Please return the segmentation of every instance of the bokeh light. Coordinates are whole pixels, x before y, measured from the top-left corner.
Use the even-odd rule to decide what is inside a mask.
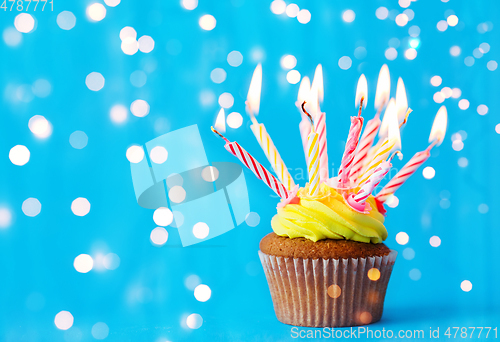
[[[140,51],[144,53],[148,53],[152,51],[154,49],[155,43],[152,37],[145,35],[143,36],[141,36],[138,41],[139,49]]]
[[[300,73],[296,70],[291,70],[287,73],[286,77],[287,81],[291,84],[296,84],[299,82],[300,82],[301,77]]]
[[[118,255],[114,253],[109,253],[105,255],[102,262],[104,267],[109,270],[114,270],[118,268],[120,264],[121,261]]]
[[[335,299],[336,298],[340,297],[340,296],[342,292],[341,288],[337,284],[333,284],[328,287],[327,292],[330,297]]]
[[[415,256],[415,251],[411,248],[408,247],[403,250],[403,255],[404,259],[409,260],[413,260]]]
[[[234,129],[240,128],[243,122],[243,118],[241,114],[237,112],[232,112],[227,116],[226,121],[228,126]]]
[[[82,149],[86,147],[88,143],[88,137],[85,132],[81,131],[74,131],[70,136],[69,141],[71,146],[76,149]]]
[[[398,232],[400,233],[396,234],[396,238],[395,238],[397,243],[401,245],[406,245],[409,241],[409,237],[407,233],[405,232]]]
[[[397,15],[395,21],[398,26],[405,26],[408,22],[409,20],[407,15],[403,13]]]
[[[468,166],[468,159],[465,157],[460,157],[457,162],[459,167],[464,168]]]
[[[186,192],[184,188],[181,186],[178,185],[174,186],[169,190],[168,195],[171,202],[176,203],[180,203],[184,201],[186,197]]]
[[[181,3],[182,7],[186,9],[187,10],[193,10],[197,8],[198,4],[198,0],[182,0]]]
[[[354,11],[350,9],[346,10],[342,13],[342,18],[344,22],[350,23],[354,21],[356,16]]]
[[[379,280],[380,278],[381,273],[380,273],[379,269],[375,268],[370,268],[372,269],[368,270],[367,275],[370,280],[375,281]]]
[[[478,206],[478,212],[482,214],[484,214],[488,213],[489,209],[489,206],[487,204],[483,203]]]
[[[459,20],[458,21],[458,17],[455,15],[449,15],[447,19],[447,23],[448,25],[453,27],[457,25]]]
[[[204,30],[209,31],[213,30],[216,26],[216,20],[214,16],[207,14],[205,15],[204,15],[199,19],[199,23],[200,27]]]
[[[95,22],[100,21],[104,19],[106,15],[106,9],[102,4],[98,3],[93,3],[87,7],[86,12],[88,19]]]
[[[130,110],[133,115],[137,117],[144,117],[149,114],[150,110],[150,108],[149,103],[144,100],[140,99],[136,99],[138,100],[133,101],[130,106]]]
[[[194,291],[194,295],[196,299],[197,300],[201,302],[205,302],[209,300],[211,296],[211,291],[210,287],[204,284],[197,285]]]
[[[66,330],[70,329],[73,325],[74,321],[74,318],[72,314],[68,311],[60,311],[60,312],[56,314],[54,321],[55,324],[58,329],[62,330]]]
[[[170,209],[165,207],[160,207],[154,211],[153,218],[154,221],[156,225],[161,226],[167,226],[171,224],[173,220],[173,215]]]
[[[218,101],[219,105],[224,108],[231,108],[234,104],[234,99],[233,95],[227,92],[220,94]]]
[[[460,47],[455,45],[450,48],[450,55],[456,57],[460,55],[461,53],[461,49]]]
[[[472,289],[472,283],[468,280],[463,280],[460,285],[460,288],[465,292],[470,292]]]
[[[151,161],[156,164],[162,164],[167,160],[168,156],[168,152],[165,147],[161,146],[157,146],[152,149],[151,148],[150,155]]]
[[[302,24],[306,24],[310,22],[311,18],[311,14],[309,10],[305,9],[301,9],[303,10],[300,10],[297,16],[297,20]]]
[[[338,66],[343,70],[347,70],[352,66],[352,62],[351,58],[347,56],[344,56],[340,58],[338,62]]]
[[[435,169],[432,167],[428,166],[424,168],[422,172],[424,178],[429,179],[430,179],[434,178],[435,174]]]
[[[89,201],[86,198],[80,197],[73,201],[71,205],[71,209],[74,214],[78,216],[83,216],[87,215],[90,211],[91,206]]]
[[[85,82],[85,83],[89,89],[93,91],[97,91],[101,90],[104,86],[105,82],[103,75],[98,72],[91,72],[91,73],[87,75]]]
[[[35,25],[35,20],[34,18],[31,14],[27,13],[21,13],[16,16],[14,21],[14,25],[17,30],[22,33],[29,33],[34,29]]]
[[[386,49],[384,54],[386,58],[386,59],[391,60],[391,61],[396,59],[398,54],[397,50],[393,47],[388,47],[390,48]]]
[[[410,270],[409,275],[410,279],[416,281],[420,280],[422,275],[420,270],[415,268],[415,269]]]
[[[193,313],[188,316],[186,320],[186,325],[191,329],[198,329],[202,326],[203,322],[203,320],[202,316],[196,313]]]
[[[237,67],[241,65],[243,61],[243,55],[238,51],[231,51],[228,55],[227,57],[227,61],[229,65],[233,67]]]
[[[26,146],[22,145],[16,145],[10,150],[9,154],[9,158],[14,165],[22,166],[29,162],[30,157],[30,152]]]
[[[289,4],[288,4],[285,11],[288,17],[293,18],[297,17],[298,14],[300,10],[297,4],[291,3]]]
[[[0,228],[7,228],[11,225],[12,221],[12,213],[10,209],[6,207],[0,207]]]
[[[134,146],[129,147],[126,152],[126,157],[129,162],[134,163],[138,163],[142,161],[145,155],[144,150],[141,146],[136,145],[132,145]]]
[[[460,109],[463,110],[464,110],[468,109],[470,104],[468,100],[466,99],[461,99],[458,104]]]
[[[217,168],[212,166],[206,166],[202,171],[201,175],[204,180],[208,182],[213,182],[218,179],[219,175],[219,172]]]
[[[52,126],[50,122],[44,117],[40,115],[36,115],[29,119],[29,121],[28,126],[30,130],[37,138],[44,139],[48,137],[52,134]]]
[[[245,220],[246,224],[251,227],[256,227],[260,222],[260,216],[258,213],[254,212],[251,212],[246,215]]]
[[[76,24],[76,18],[74,14],[72,12],[68,11],[63,11],[58,14],[56,21],[59,27],[64,30],[71,30]]]
[[[20,44],[21,44],[23,38],[22,35],[16,28],[12,27],[6,27],[3,32],[2,36],[4,41],[7,46],[12,47],[16,47]]]
[[[38,215],[41,211],[41,204],[39,200],[35,198],[28,198],[23,202],[22,206],[22,210],[25,215],[30,217],[34,217]]]
[[[193,234],[196,238],[200,239],[204,239],[205,238],[209,235],[209,231],[210,231],[209,227],[206,223],[202,222],[197,222],[193,227]]]
[[[87,254],[80,254],[74,259],[74,263],[73,264],[76,271],[80,273],[87,273],[91,271],[94,265],[94,262],[91,256]]]
[[[150,238],[151,242],[155,245],[160,246],[164,245],[167,242],[168,238],[168,234],[167,230],[163,227],[156,227],[151,231]]]
[[[279,15],[285,13],[286,9],[286,5],[285,1],[281,0],[276,0],[272,1],[270,8],[273,14]]]
[[[441,239],[437,236],[432,236],[429,241],[430,245],[433,247],[439,247],[441,244]]]
[[[281,67],[286,70],[293,69],[297,64],[297,59],[292,55],[285,55],[281,57],[280,62]]]
[[[431,85],[435,87],[440,86],[442,82],[442,78],[440,76],[436,75],[434,76],[430,79],[430,81]]]
[[[94,338],[98,340],[102,340],[108,337],[109,332],[109,328],[106,323],[102,322],[97,322],[99,323],[94,324],[91,330],[91,333]]]
[[[216,68],[212,70],[210,76],[211,79],[214,83],[219,84],[225,81],[227,74],[225,70],[221,68]]]
[[[482,104],[477,107],[477,113],[480,115],[486,115],[488,112],[488,107],[486,105]]]
[[[385,20],[388,17],[389,13],[388,9],[385,7],[378,7],[375,13],[377,18],[381,20]]]

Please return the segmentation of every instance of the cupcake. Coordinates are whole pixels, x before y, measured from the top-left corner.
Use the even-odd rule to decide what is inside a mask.
[[[358,212],[349,206],[340,192],[323,182],[317,196],[308,196],[308,187],[301,188],[293,198],[280,204],[271,223],[274,232],[267,235],[261,240],[259,254],[268,283],[276,315],[279,321],[286,324],[311,327],[336,327],[357,326],[373,323],[381,319],[385,294],[397,253],[382,243],[387,237],[382,209],[371,195],[367,201],[372,210],[367,213]]]

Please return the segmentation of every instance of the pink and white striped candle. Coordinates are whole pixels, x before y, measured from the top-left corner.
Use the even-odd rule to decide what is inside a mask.
[[[353,184],[355,183],[362,170],[366,158],[371,147],[373,146],[374,140],[377,135],[381,122],[378,113],[373,119],[369,120],[365,128],[357,149],[356,154],[352,163],[350,175],[350,179]]]
[[[363,118],[360,116],[356,117],[351,117],[351,124],[347,141],[342,159],[338,177],[339,188],[344,188],[348,186],[349,181],[349,177],[356,149],[358,144],[359,138],[363,123]]]
[[[353,198],[356,202],[360,203],[364,203],[372,193],[374,190],[389,171],[392,165],[389,161],[383,161],[375,170],[368,180],[361,188],[356,194]]]
[[[319,146],[319,171],[320,181],[327,181],[329,178],[329,170],[328,161],[326,131],[326,116],[324,112],[319,112],[314,118],[314,122],[315,130],[318,134]]]
[[[265,168],[253,157],[236,142],[231,142],[227,139],[221,134],[212,127],[212,131],[217,134],[226,141],[225,148],[226,150],[235,156],[250,170],[279,196],[283,199],[287,198],[288,192],[284,185],[278,180]]]

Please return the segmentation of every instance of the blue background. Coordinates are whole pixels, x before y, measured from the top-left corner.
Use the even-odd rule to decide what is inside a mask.
[[[325,100],[322,108],[327,115],[329,161],[339,165],[354,105],[355,85],[361,72],[368,76],[369,96],[365,119],[371,119],[378,71],[385,62],[391,70],[393,97],[398,76],[404,78],[412,114],[402,136],[405,159],[425,148],[433,119],[441,104],[435,103],[432,96],[444,86],[460,88],[471,107],[459,110],[457,98],[445,99],[449,117],[448,132],[443,144],[434,150],[426,165],[437,170],[434,179],[426,180],[420,169],[397,194],[401,203],[389,211],[386,223],[389,233],[387,245],[400,252],[389,287],[383,320],[369,327],[396,330],[441,328],[441,337],[448,326],[494,326],[500,322],[499,266],[497,258],[499,166],[497,149],[500,137],[495,131],[498,119],[499,70],[488,71],[487,61],[500,59],[496,1],[416,1],[410,5],[416,17],[402,28],[394,22],[395,15],[403,11],[396,1],[298,1],[299,7],[309,9],[313,19],[305,25],[292,18],[270,12],[270,1],[201,1],[195,10],[185,10],[178,1],[123,1],[116,7],[107,7],[107,15],[101,22],[90,22],[84,13],[91,1],[54,1],[54,11],[32,12],[37,26],[14,48],[0,41],[0,175],[0,206],[11,211],[12,223],[0,231],[0,335],[4,341],[93,341],[92,325],[103,321],[109,328],[108,341],[264,340],[289,341],[291,328],[276,321],[267,285],[257,254],[259,240],[272,230],[269,225],[277,200],[266,186],[245,169],[252,212],[260,214],[260,224],[254,228],[244,224],[220,237],[182,249],[176,229],[168,227],[169,241],[162,247],[153,247],[149,235],[156,226],[151,211],[136,205],[126,151],[132,144],[142,144],[172,130],[198,123],[209,161],[235,161],[209,129],[219,109],[217,97],[227,91],[236,99],[229,111],[241,112],[245,120],[239,129],[227,129],[227,138],[236,140],[265,165],[265,158],[250,130],[243,104],[254,67],[262,61],[264,76],[259,120],[265,124],[289,169],[305,167],[298,130],[300,118],[294,105],[299,85],[288,84],[279,60],[289,53],[297,58],[296,70],[311,77],[318,62],[324,66]],[[139,36],[150,35],[156,41],[154,51],[127,56],[121,51],[119,33],[124,26],[134,26]],[[73,268],[75,256],[84,253],[95,257],[113,252],[122,260],[117,270],[93,270],[83,275]],[[145,99],[151,107],[149,115],[140,119],[129,113],[127,123],[118,126],[110,120],[109,111],[115,103],[128,107],[136,99]],[[53,125],[53,134],[46,139],[39,139],[27,128],[30,117],[43,114]],[[213,290],[208,302],[198,302],[184,280],[193,273]],[[421,27],[419,53],[413,61],[403,57],[409,43],[408,28],[413,25]],[[8,159],[10,149],[19,144],[27,146],[32,156],[25,166],[16,166]],[[74,12],[77,26],[67,32],[59,28],[55,19],[63,9]],[[55,328],[54,315],[63,310],[71,311],[75,322],[67,332]],[[71,213],[71,202],[78,197],[86,197],[91,204],[90,213],[82,218]],[[52,90],[47,98],[29,95],[31,84],[40,78],[50,82]],[[30,218],[21,211],[22,202],[32,196],[42,203],[41,214]],[[103,74],[106,85],[98,92],[88,90],[85,77],[93,71]],[[483,41],[491,44],[491,50],[469,67],[463,62]],[[81,150],[71,147],[68,136],[79,129],[88,135],[88,145]],[[435,25],[450,14],[450,9],[459,17],[459,24],[440,33]],[[213,31],[203,31],[197,22],[207,12],[218,20]],[[183,322],[191,312],[203,316],[202,328],[190,330]],[[391,38],[399,38],[398,57],[390,62],[384,55]],[[135,88],[129,80],[132,72],[146,69],[147,83]],[[14,26],[15,12],[0,12],[0,31]],[[451,136],[462,129],[467,134],[462,151],[453,150]],[[228,77],[221,85],[210,81],[213,68],[225,68]],[[234,49],[243,54],[242,66],[231,67],[225,58]],[[378,20],[374,12],[382,5],[393,11],[387,20]],[[342,21],[342,11],[350,8],[357,14],[352,24]],[[394,240],[399,231],[407,232],[411,240],[403,247]],[[353,65],[347,70],[339,69],[338,60],[349,55]],[[366,47],[366,58],[356,59],[353,51],[360,46]],[[490,21],[493,29],[485,33],[478,32],[477,25]],[[432,76],[441,75],[444,84],[436,88],[429,83]],[[404,248],[413,248],[416,257],[408,261],[402,256]],[[474,285],[470,292],[461,291],[460,283],[467,279]],[[413,281],[408,275],[411,269],[420,269],[421,278]],[[428,242],[435,234],[443,240],[436,249]],[[458,57],[451,56],[449,50],[456,44],[462,49]],[[476,110],[481,103],[490,108],[483,117]],[[28,94],[20,99],[14,94],[21,86]],[[460,156],[468,159],[466,168],[456,164]],[[485,214],[477,209],[482,203],[490,208]],[[443,196],[449,200],[449,208],[441,208]]]

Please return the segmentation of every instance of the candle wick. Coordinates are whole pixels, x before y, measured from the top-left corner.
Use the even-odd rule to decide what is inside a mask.
[[[301,106],[302,109],[304,113],[309,119],[311,123],[313,131],[314,131],[314,122],[312,117],[307,111],[305,108],[306,101],[304,101]]]
[[[400,160],[402,160],[403,155],[400,150],[396,150],[390,157],[388,160],[388,162],[391,162],[393,158],[397,155]]]
[[[228,139],[226,138],[212,126],[211,125],[211,130],[218,135],[228,143],[230,143]]]
[[[380,116],[381,113],[386,103],[386,102],[385,98],[379,107],[378,107],[377,111],[376,116]]]
[[[426,150],[428,152],[432,151],[430,150],[440,141],[437,139],[435,139],[429,146]]]
[[[410,108],[409,107],[406,113],[404,121],[400,124],[399,128],[401,129],[404,125],[406,125],[409,115],[413,110]]]
[[[364,100],[364,96],[362,96],[360,100],[358,115],[359,118],[361,115],[363,104]]]

